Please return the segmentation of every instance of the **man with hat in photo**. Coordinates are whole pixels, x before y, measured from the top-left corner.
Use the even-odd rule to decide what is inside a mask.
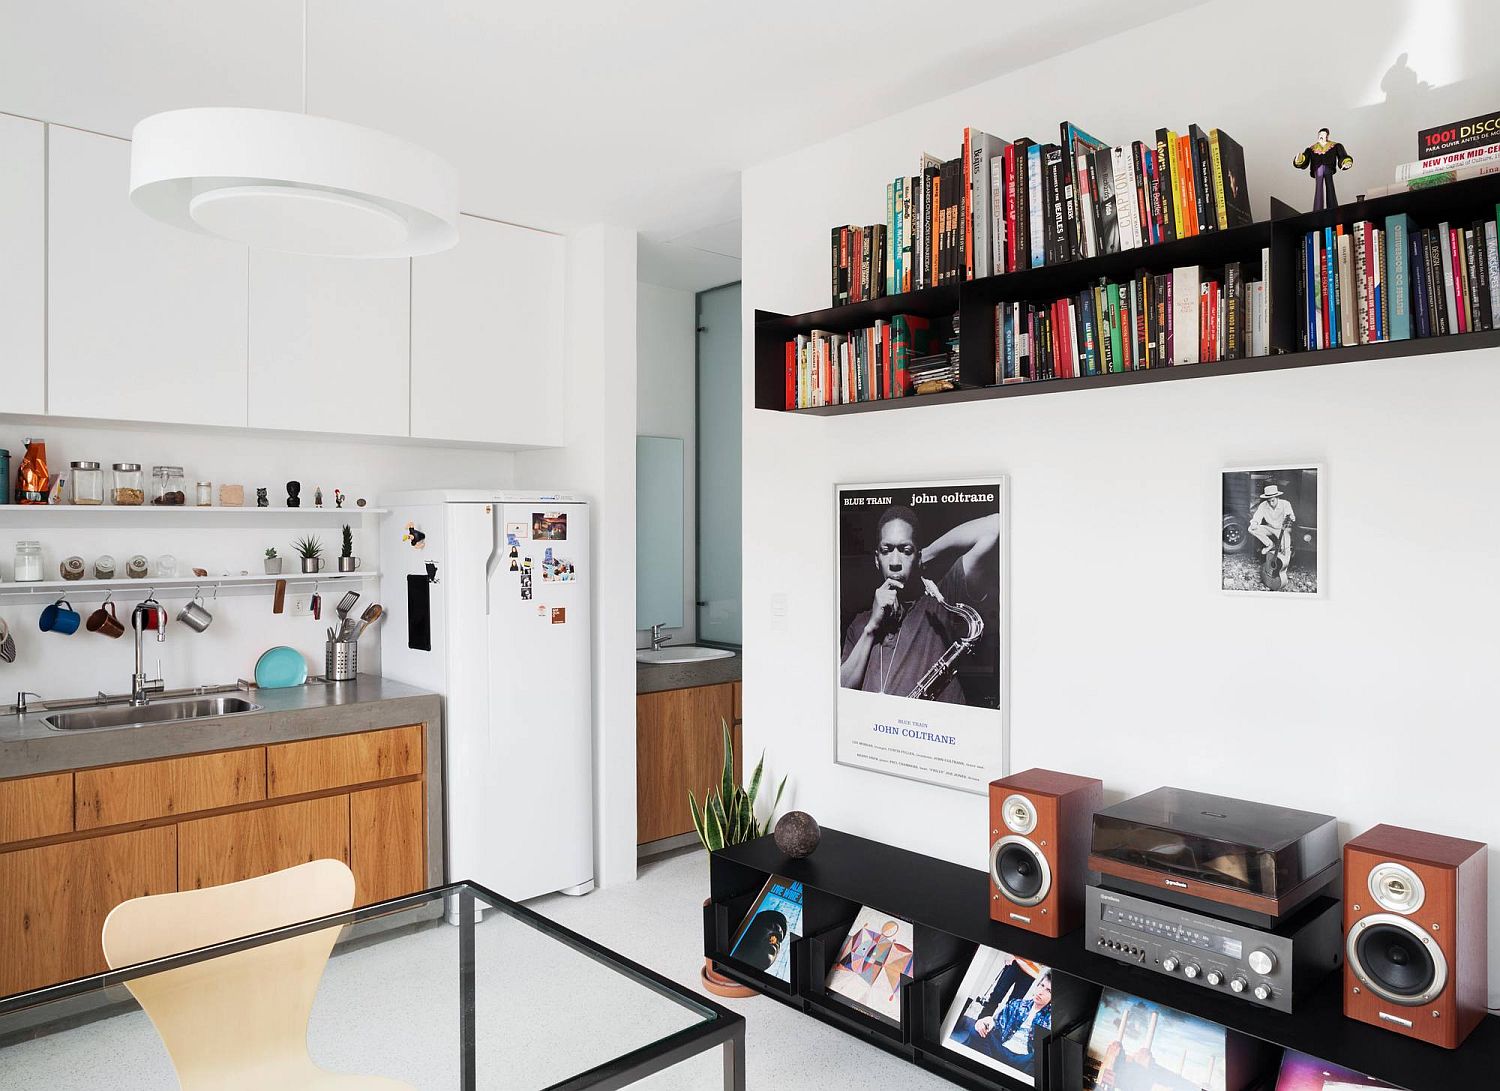
[[[1278,485],[1272,483],[1265,487],[1248,525],[1248,532],[1262,544],[1262,556],[1270,554],[1274,548],[1278,550],[1283,566],[1288,560],[1290,540],[1283,531],[1296,520],[1292,505],[1285,498]]]

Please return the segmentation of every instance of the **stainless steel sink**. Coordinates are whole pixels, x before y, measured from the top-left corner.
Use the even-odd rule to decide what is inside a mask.
[[[133,707],[128,705],[102,706],[75,712],[59,713],[45,717],[44,722],[53,730],[89,730],[228,716],[259,711],[263,707],[239,696],[207,696],[185,699],[163,700],[146,705]]]

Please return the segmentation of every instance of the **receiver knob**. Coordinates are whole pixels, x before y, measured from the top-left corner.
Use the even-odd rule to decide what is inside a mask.
[[[1184,969],[1184,973],[1187,978],[1191,980],[1197,979],[1200,975],[1201,971],[1200,967],[1195,963],[1188,963]]]
[[[1218,986],[1222,984],[1224,980],[1223,974],[1215,969],[1208,972],[1205,979],[1208,984],[1214,986]]]
[[[1243,993],[1249,985],[1243,976],[1236,976],[1229,982],[1229,986],[1232,991],[1236,993]]]
[[[1251,970],[1257,974],[1264,976],[1272,973],[1276,966],[1276,959],[1273,953],[1265,949],[1256,949],[1249,954],[1247,962]]]
[[[1258,1000],[1265,1001],[1269,1001],[1273,996],[1273,991],[1271,987],[1264,982],[1255,986],[1253,993]]]
[[[1171,956],[1169,956],[1162,961],[1162,968],[1167,972],[1172,973],[1176,971],[1180,964],[1179,960]]]

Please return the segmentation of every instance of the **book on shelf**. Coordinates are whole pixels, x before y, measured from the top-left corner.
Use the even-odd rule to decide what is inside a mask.
[[[903,314],[874,321],[869,327],[845,332],[813,330],[785,342],[785,409],[811,408],[903,397],[913,394],[912,361],[928,352],[930,320],[921,316]]]
[[[1250,206],[1243,149],[1225,131],[1190,125],[1185,134],[1158,128],[1153,139],[1109,144],[1067,121],[1060,124],[1057,144],[1025,137],[1008,140],[971,126],[963,130],[956,159],[922,154],[915,172],[886,182],[884,223],[833,228],[831,239],[832,304],[836,306],[1025,269],[1040,268],[1249,224]]]
[[[1308,232],[1304,239],[1298,272],[1299,347],[1317,349],[1495,329],[1500,313],[1500,254],[1497,250],[1496,217],[1418,227],[1406,212]],[[1332,250],[1337,260],[1329,267],[1325,256]]]
[[[1500,111],[1493,111],[1486,114],[1421,130],[1418,134],[1418,157],[1422,161],[1495,143],[1500,139]]]

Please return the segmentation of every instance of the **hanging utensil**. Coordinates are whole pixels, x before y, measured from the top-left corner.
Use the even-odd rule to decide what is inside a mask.
[[[358,592],[352,590],[345,593],[337,605],[337,615],[341,622],[346,619],[350,611],[360,596]]]

